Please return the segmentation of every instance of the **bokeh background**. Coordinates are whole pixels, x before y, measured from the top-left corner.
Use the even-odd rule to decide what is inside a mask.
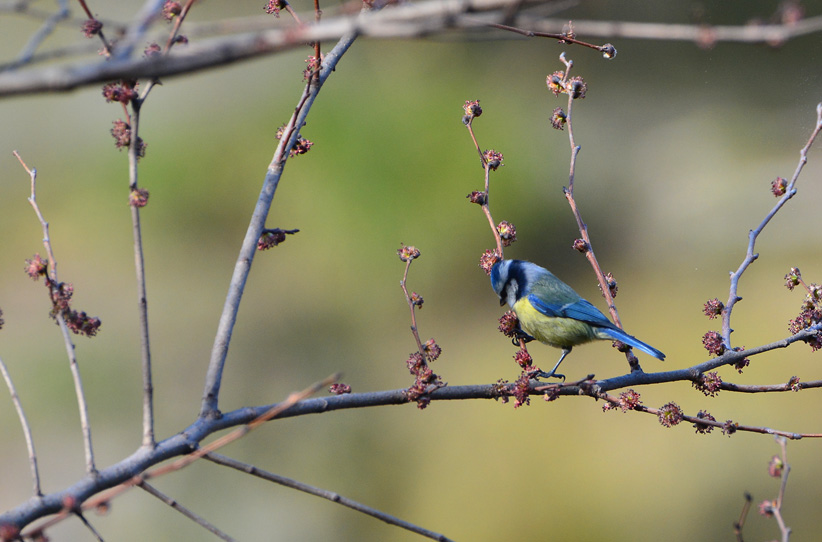
[[[777,47],[721,43],[708,50],[683,42],[613,39],[620,54],[612,62],[589,50],[488,32],[408,41],[359,40],[330,77],[301,134],[316,143],[310,153],[289,162],[269,216],[269,227],[300,228],[300,234],[256,257],[235,331],[223,382],[221,409],[271,403],[338,370],[355,391],[394,389],[412,384],[403,362],[414,347],[396,252],[401,243],[417,245],[423,256],[412,265],[408,286],[426,299],[418,321],[423,340],[434,336],[444,350],[434,369],[452,386],[517,378],[513,346],[495,329],[502,310],[476,262],[493,241],[485,217],[464,196],[482,188],[483,172],[461,118],[464,100],[480,99],[485,113],[474,123],[481,147],[503,151],[505,165],[492,176],[492,212],[516,225],[520,239],[505,255],[542,263],[603,309],[593,274],[584,258],[570,247],[578,232],[561,190],[568,178],[568,134],[550,129],[551,110],[566,103],[546,91],[545,75],[562,68],[557,55],[566,49],[590,91],[574,108],[579,156],[575,192],[601,264],[619,280],[618,308],[627,330],[668,354],[665,364],[644,356],[641,365],[649,371],[687,367],[707,359],[700,337],[719,325],[701,314],[705,300],[728,298],[729,274],[743,259],[748,235],[775,203],[769,184],[776,176],[791,177],[822,100],[822,34],[804,36]],[[767,461],[779,450],[772,437],[756,434],[696,435],[689,424],[665,430],[651,415],[608,413],[590,398],[567,398],[516,409],[492,400],[435,403],[422,412],[412,405],[338,412],[275,422],[223,450],[230,456],[344,495],[458,540],[728,540],[748,490],[756,502],[777,497],[778,481],[767,476]],[[87,395],[99,467],[115,463],[140,445],[140,371],[126,155],[115,149],[108,129],[123,113],[94,87],[69,93],[0,100],[0,303],[6,323],[0,335],[0,356],[10,369],[32,425],[45,491],[57,491],[83,476],[83,452],[75,398],[60,333],[50,318],[45,290],[23,273],[23,260],[42,250],[40,227],[27,202],[29,179],[10,152],[15,149],[39,172],[38,200],[50,224],[61,280],[75,284],[75,307],[101,317],[103,328],[96,339],[75,338]],[[140,183],[152,192],[143,215],[159,438],[171,436],[196,418],[212,341],[237,253],[275,145],[275,130],[290,116],[302,86],[307,49],[203,73],[164,80],[144,106],[141,129],[149,150],[140,165]],[[241,540],[420,540],[413,535],[328,502],[203,463],[156,481],[158,487]],[[758,239],[759,259],[744,276],[733,321],[735,345],[754,346],[784,338],[803,296],[783,288],[785,272],[797,265],[809,281],[822,282],[817,219],[822,199],[822,150],[813,149],[794,198]],[[673,400],[691,415],[704,408],[721,420],[801,432],[822,432],[819,392],[705,396],[685,383],[641,388],[643,403],[656,407]],[[688,23],[739,24],[773,15],[777,2],[592,2],[556,12],[557,18]],[[107,540],[209,540],[212,535],[135,489],[114,502],[109,515],[91,519]],[[792,468],[783,511],[796,541],[818,539],[822,442],[807,439],[787,445]],[[31,486],[22,436],[10,400],[0,398],[0,507],[5,510],[29,498]],[[820,355],[801,344],[757,357],[742,376],[727,368],[719,372],[727,382],[768,384],[821,378]],[[602,378],[626,372],[625,359],[604,343],[577,348],[563,367],[571,380],[592,372]],[[40,22],[4,12],[0,16],[3,59],[11,59]],[[202,2],[190,13],[192,22],[259,13],[260,2]],[[752,541],[777,537],[776,524],[753,511],[745,531]],[[103,18],[128,20],[136,6],[120,0],[91,7]],[[80,522],[68,521],[50,531],[54,540],[90,540]],[[79,41],[76,25],[58,29],[46,48]],[[538,345],[530,350],[548,368],[559,352]],[[822,2],[804,2],[806,16],[822,14]]]

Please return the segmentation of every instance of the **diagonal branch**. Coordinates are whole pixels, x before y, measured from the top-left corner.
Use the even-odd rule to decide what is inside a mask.
[[[218,528],[197,514],[182,505],[174,499],[166,495],[151,485],[145,482],[142,482],[136,485],[158,499],[173,509],[196,523],[221,539],[228,542],[235,542],[235,539],[228,535]]]
[[[415,525],[343,496],[337,493],[306,484],[293,479],[260,469],[252,465],[244,463],[223,455],[214,453],[209,453],[203,457],[219,465],[226,466],[257,477],[294,489],[329,500],[380,520],[434,540],[445,542],[452,542],[446,536]]]
[[[319,76],[311,79],[291,119],[286,127],[272,161],[268,168],[260,195],[250,221],[234,270],[230,283],[228,293],[220,319],[207,372],[200,417],[211,417],[219,415],[218,400],[223,371],[234,326],[246,283],[257,248],[257,243],[264,228],[271,204],[284,169],[287,159],[299,136],[299,130],[304,124],[315,99],[326,80],[335,68],[340,59],[357,38],[357,33],[353,32],[343,37],[329,54],[325,56]]]

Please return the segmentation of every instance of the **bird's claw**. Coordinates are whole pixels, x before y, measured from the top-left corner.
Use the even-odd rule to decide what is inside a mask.
[[[515,346],[519,346],[521,340],[523,343],[527,343],[536,339],[532,336],[520,329],[514,329],[514,335],[512,339],[512,344]]]
[[[558,373],[547,373],[544,371],[539,371],[535,376],[535,378],[558,378],[564,382],[565,382],[565,375],[562,375]]]
[[[563,383],[567,377],[563,374],[561,374],[554,372],[547,372],[540,370],[533,375],[533,379],[546,378],[556,378],[561,379]]]

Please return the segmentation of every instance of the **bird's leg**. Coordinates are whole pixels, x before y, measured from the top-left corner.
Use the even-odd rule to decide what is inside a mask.
[[[561,374],[556,373],[556,371],[560,365],[567,355],[571,352],[571,348],[567,348],[563,350],[560,358],[552,370],[548,372],[541,371],[535,375],[538,378],[560,378],[564,381],[566,376]]]

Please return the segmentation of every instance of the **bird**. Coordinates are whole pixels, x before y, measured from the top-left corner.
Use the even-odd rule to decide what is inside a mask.
[[[659,350],[641,341],[615,325],[598,309],[545,268],[531,262],[522,260],[503,260],[494,264],[490,273],[491,285],[500,299],[500,307],[507,303],[516,314],[519,321],[519,336],[527,341],[535,339],[545,344],[563,350],[559,360],[550,372],[540,371],[537,376],[545,378],[555,377],[564,379],[564,375],[556,374],[558,367],[575,346],[595,340],[618,340],[661,360],[666,356]]]

